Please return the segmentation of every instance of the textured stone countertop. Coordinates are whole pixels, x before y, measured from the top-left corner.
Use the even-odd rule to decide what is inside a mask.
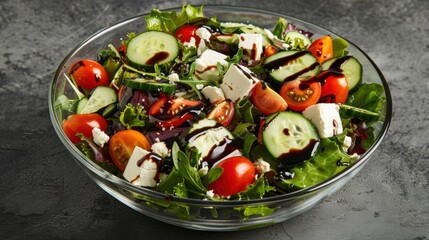
[[[316,207],[305,213],[283,223],[251,231],[222,233],[202,232],[184,229],[159,222],[143,215],[122,204],[98,187],[76,164],[56,135],[51,125],[48,109],[48,88],[57,66],[70,50],[82,40],[99,29],[110,25],[122,19],[157,8],[167,8],[181,5],[185,1],[135,1],[99,0],[85,1],[1,0],[0,5],[0,218],[0,239],[236,239],[429,239],[429,127],[429,1],[421,0],[387,1],[359,0],[327,1],[305,0],[283,1],[233,0],[191,1],[187,3],[196,4],[200,3],[249,6],[284,13],[320,25],[349,39],[368,53],[384,74],[389,83],[393,98],[393,119],[389,132],[371,160],[355,178],[341,189]]]

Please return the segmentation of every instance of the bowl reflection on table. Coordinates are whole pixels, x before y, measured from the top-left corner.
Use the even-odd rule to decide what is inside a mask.
[[[121,38],[129,32],[140,32],[144,30],[146,15],[139,15],[102,30],[96,33],[85,40],[69,53],[59,66],[50,87],[49,105],[50,115],[53,125],[61,141],[73,156],[77,164],[103,189],[117,199],[132,208],[150,217],[167,223],[192,229],[215,231],[232,231],[260,227],[282,222],[310,209],[338,190],[358,173],[368,161],[382,140],[386,133],[391,119],[392,101],[387,83],[379,70],[368,56],[352,43],[349,44],[348,51],[360,61],[364,68],[363,81],[378,83],[384,86],[386,100],[383,116],[377,132],[375,144],[355,163],[342,172],[314,186],[294,192],[262,199],[239,201],[210,201],[173,197],[148,189],[132,185],[126,181],[109,173],[88,159],[72,144],[63,131],[61,125],[65,114],[55,106],[55,100],[62,92],[72,92],[63,75],[71,64],[77,60],[88,58],[93,59],[100,50],[106,48],[107,44],[120,45]],[[250,23],[267,28],[272,28],[280,17],[284,17],[289,21],[299,27],[315,33],[315,37],[329,34],[334,37],[339,36],[320,27],[292,17],[260,10],[239,7],[221,6],[204,6],[204,12],[206,16],[216,16],[219,21]],[[239,211],[245,206],[262,207],[272,209],[272,213],[265,216],[256,215],[243,218]],[[176,214],[181,211],[185,214]],[[175,211],[171,211],[174,207]]]

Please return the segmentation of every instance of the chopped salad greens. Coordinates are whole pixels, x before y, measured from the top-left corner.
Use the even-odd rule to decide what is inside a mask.
[[[298,27],[281,17],[271,30],[240,22],[222,22],[204,15],[203,8],[184,5],[180,13],[163,11],[155,9],[146,17],[147,27],[142,33],[139,29],[124,36],[120,46],[109,45],[93,55],[95,60],[83,59],[73,63],[65,77],[74,91],[74,95],[60,95],[57,103],[70,114],[63,122],[64,132],[83,154],[106,170],[136,185],[177,197],[223,201],[257,199],[286,193],[310,187],[335,175],[354,163],[374,142],[374,125],[379,119],[385,99],[382,86],[374,83],[364,83],[362,66],[357,59],[348,53],[346,40],[329,36],[314,38],[312,33]],[[253,210],[260,214],[270,214],[272,209],[247,209],[237,209],[250,216]]]

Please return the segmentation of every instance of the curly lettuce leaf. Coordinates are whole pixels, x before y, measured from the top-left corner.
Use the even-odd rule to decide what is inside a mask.
[[[131,104],[126,104],[124,110],[120,112],[119,120],[127,129],[131,129],[134,127],[142,127],[146,126],[148,121],[149,121],[149,118],[146,112],[143,107],[143,106],[139,105],[135,106]]]
[[[348,154],[344,153],[336,141],[328,138],[320,140],[319,149],[313,157],[301,164],[290,168],[293,175],[292,179],[286,179],[276,184],[278,187],[287,191],[301,189],[310,187],[335,175],[343,170],[349,165],[353,163],[355,159],[350,157]]]
[[[274,35],[280,39],[283,39],[285,35],[288,23],[288,21],[287,20],[283,18],[279,18],[272,32]]]
[[[203,15],[203,5],[198,8],[192,6],[188,4],[184,4],[179,15],[174,11],[168,12],[157,9],[153,9],[150,13],[148,17],[146,17],[147,26],[147,30],[163,31],[165,32],[172,33],[179,27],[185,24],[196,24],[200,23],[219,28],[220,24],[214,19],[209,19]]]

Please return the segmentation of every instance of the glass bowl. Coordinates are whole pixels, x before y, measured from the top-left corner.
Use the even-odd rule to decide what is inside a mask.
[[[62,93],[72,91],[63,76],[71,64],[77,60],[86,58],[94,59],[99,50],[104,49],[109,43],[119,47],[121,39],[129,32],[140,32],[144,30],[146,24],[145,20],[146,14],[142,14],[131,18],[99,31],[83,41],[68,54],[58,67],[49,89],[49,108],[52,124],[61,141],[74,158],[76,162],[96,184],[117,199],[128,206],[150,217],[167,223],[191,229],[211,231],[233,231],[261,227],[285,221],[310,209],[338,190],[357,174],[364,166],[373,154],[386,134],[392,117],[392,101],[388,85],[381,72],[370,58],[355,45],[349,42],[348,51],[360,61],[364,69],[363,76],[364,82],[374,82],[384,86],[384,95],[386,99],[383,116],[377,130],[375,143],[359,160],[340,173],[314,186],[290,193],[256,200],[235,201],[210,201],[173,197],[145,188],[135,186],[124,180],[109,173],[85,157],[72,143],[67,137],[61,127],[63,119],[66,115],[56,104],[57,97]],[[219,21],[251,23],[267,28],[272,28],[280,16],[301,28],[315,33],[315,37],[329,34],[334,37],[339,37],[338,35],[318,26],[286,15],[251,8],[224,6],[204,6],[204,14],[209,17],[216,16]],[[255,215],[244,217],[240,212],[243,206],[270,208],[273,212],[265,216]],[[175,10],[179,12],[181,8],[167,10]]]

